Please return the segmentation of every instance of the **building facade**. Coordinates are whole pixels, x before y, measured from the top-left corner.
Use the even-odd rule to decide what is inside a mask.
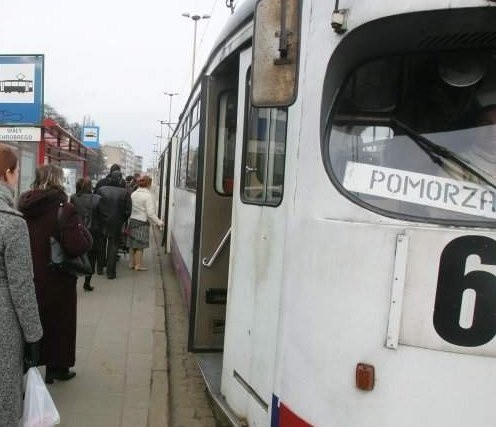
[[[142,173],[142,156],[136,156],[131,145],[124,141],[117,141],[115,142],[108,142],[102,145],[102,150],[104,157],[107,170],[109,170],[112,164],[118,164],[121,166],[121,170],[124,177],[130,175],[132,175],[137,172]]]

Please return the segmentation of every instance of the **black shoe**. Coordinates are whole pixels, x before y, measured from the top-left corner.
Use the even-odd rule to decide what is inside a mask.
[[[94,289],[95,288],[91,286],[89,282],[85,282],[83,286],[83,289],[86,291],[93,291]]]
[[[110,280],[116,279],[116,275],[115,274],[113,275],[107,275],[107,278]]]
[[[97,269],[97,274],[99,275],[103,275],[104,274],[103,269]]]
[[[75,377],[76,373],[72,371],[71,372],[68,368],[59,370],[60,369],[52,369],[47,367],[45,379],[45,383],[50,384],[54,383],[54,379],[61,381],[67,381]]]

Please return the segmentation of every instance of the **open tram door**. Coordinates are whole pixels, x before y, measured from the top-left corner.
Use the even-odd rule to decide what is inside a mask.
[[[211,75],[204,77],[202,82],[200,142],[199,146],[194,247],[193,248],[192,285],[188,349],[193,352],[218,352],[223,350],[227,289],[229,269],[230,236],[234,171],[234,158],[237,117],[238,57],[234,55],[222,62]]]

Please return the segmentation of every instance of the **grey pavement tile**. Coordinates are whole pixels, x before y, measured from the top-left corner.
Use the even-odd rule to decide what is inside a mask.
[[[142,289],[153,290],[155,286],[155,282],[153,277],[150,273],[150,270],[147,274],[147,278],[142,275],[138,278],[137,278],[135,283],[138,287]]]
[[[65,427],[120,427],[121,423],[121,414],[108,414],[100,415],[96,414],[92,414],[70,413],[63,425]]]
[[[101,336],[112,336],[120,334],[127,334],[131,326],[131,310],[129,309],[128,311],[121,313],[117,315],[107,315],[99,322],[98,327],[97,333]]]
[[[150,387],[151,381],[151,369],[133,368],[127,370],[126,375],[126,387],[137,386],[146,386]]]
[[[164,371],[167,369],[166,346],[165,334],[162,332],[154,332],[154,339],[153,358],[152,357],[153,366],[152,367],[153,371],[159,370]]]
[[[139,316],[133,317],[133,318],[130,325],[131,329],[145,329],[151,332],[153,331],[154,323],[153,315],[147,315],[145,316]]]
[[[155,288],[155,305],[158,306],[163,307],[165,304],[164,297],[164,293],[162,287],[162,286]]]
[[[131,317],[142,316],[147,315],[151,315],[152,320],[153,318],[153,314],[154,302],[140,302],[136,303],[133,303],[133,305],[131,309]]]
[[[168,404],[169,400],[169,381],[167,373],[162,371],[163,372],[153,372],[151,393],[150,397],[151,401],[149,411],[149,426],[162,427],[168,426],[169,410]]]
[[[80,347],[80,346],[76,344],[76,365],[77,365],[81,363],[85,363],[88,356],[91,348],[90,346],[86,346]]]
[[[73,407],[73,412],[76,414],[84,414],[103,415],[113,417],[122,413],[124,400],[124,393],[113,393],[98,391],[89,392],[79,391],[72,396],[76,399],[76,401]]]
[[[149,407],[150,399],[150,386],[129,386],[125,388],[124,403],[124,408],[135,408],[146,409]]]
[[[86,393],[92,393],[96,391],[112,393],[123,393],[125,388],[125,374],[112,375],[89,373],[83,370],[77,377],[77,389],[76,393],[80,393],[83,397]]]
[[[92,351],[88,357],[86,364],[84,368],[84,373],[88,374],[121,375],[125,373],[125,365],[126,361],[125,358],[126,354],[116,354],[110,355],[100,352]]]
[[[136,329],[131,329],[129,337],[128,348],[128,353],[152,353],[153,349],[153,333],[151,329],[146,329],[134,328]]]
[[[129,353],[127,359],[126,368],[127,370],[140,369],[152,370],[152,354],[138,353]]]
[[[105,324],[100,326],[99,326],[95,332],[94,339],[94,344],[106,342],[117,343],[124,343],[128,341],[129,335],[129,329],[122,328],[116,329]]]
[[[129,408],[125,408],[123,413],[123,417],[121,427],[147,427],[148,417],[148,410],[146,409]],[[152,424],[148,424],[148,427],[159,427]]]
[[[165,331],[165,315],[163,307],[157,306],[155,306],[154,313],[154,321],[153,330],[156,331]]]
[[[92,325],[79,325],[77,328],[76,338],[77,346],[83,346],[90,345],[93,339],[96,330],[96,326]]]
[[[129,330],[123,329],[110,328],[106,325],[102,328],[98,328],[94,336],[93,346],[97,346],[103,344],[117,344],[126,345],[128,341],[129,337]]]
[[[126,353],[127,344],[127,340],[122,342],[107,342],[105,341],[97,342],[92,346],[92,350],[97,353],[105,355],[109,357],[122,356]]]

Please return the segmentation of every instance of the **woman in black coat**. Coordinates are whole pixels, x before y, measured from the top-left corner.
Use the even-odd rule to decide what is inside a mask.
[[[97,257],[97,251],[100,247],[100,244],[102,237],[100,230],[99,219],[99,204],[101,196],[97,194],[92,194],[92,186],[90,178],[80,178],[76,184],[76,194],[72,195],[70,200],[83,220],[86,227],[91,233],[93,240],[92,248],[88,251],[88,255],[94,275],[95,270],[95,263],[100,261],[102,257]],[[83,287],[86,291],[91,291],[95,288],[91,284],[92,274],[85,276],[85,279]],[[100,271],[104,265],[98,265],[97,267]]]
[[[49,164],[38,168],[32,190],[22,194],[19,203],[19,209],[23,214],[28,225],[33,263],[35,288],[44,335],[41,342],[40,365],[47,365],[45,382],[50,383],[55,379],[65,381],[73,378],[76,374],[68,369],[75,365],[76,334],[77,314],[76,316],[77,300],[76,287],[77,277],[61,270],[50,267],[50,236],[58,236],[61,245],[67,255],[75,257],[83,254],[91,248],[92,242],[91,235],[83,224],[74,206],[68,202],[63,186],[63,170],[57,166]],[[58,219],[59,207],[62,207],[61,228]]]

